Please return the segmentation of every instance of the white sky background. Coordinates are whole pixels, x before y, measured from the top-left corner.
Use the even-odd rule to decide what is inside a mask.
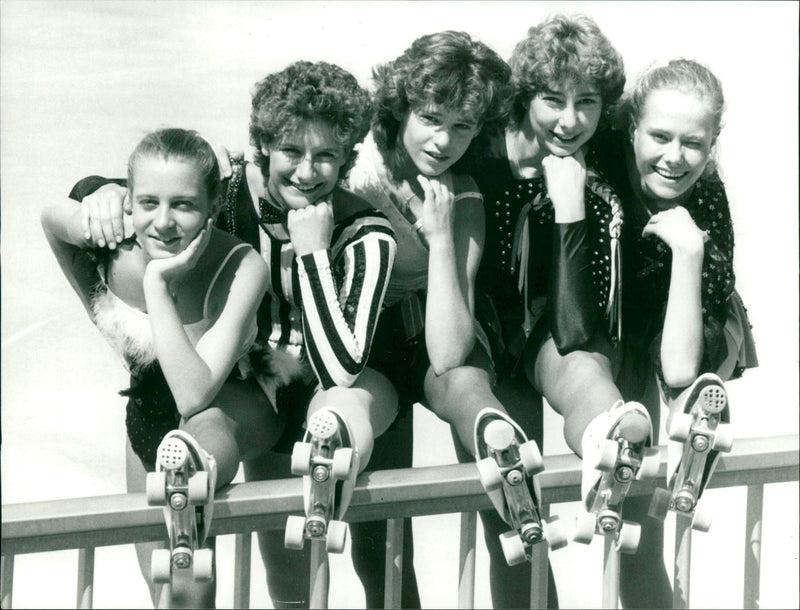
[[[212,141],[250,152],[247,134],[251,88],[258,79],[298,59],[331,61],[346,68],[368,87],[372,64],[394,58],[420,35],[446,29],[466,30],[507,58],[528,27],[552,12],[590,13],[624,57],[630,80],[652,60],[683,56],[703,61],[721,78],[728,102],[719,149],[721,171],[727,186],[735,228],[737,287],[749,309],[762,365],[731,386],[744,437],[798,432],[798,3],[792,2],[259,2],[30,1],[0,0],[0,173],[2,268],[2,344],[3,502],[122,492],[96,475],[105,468],[117,474],[122,440],[122,403],[80,419],[82,403],[105,400],[124,383],[124,373],[87,320],[46,245],[38,220],[42,206],[65,196],[75,181],[87,174],[122,176],[129,152],[145,132],[164,126],[195,128]],[[41,440],[36,454],[93,468],[94,477],[77,472],[59,487],[31,486],[21,478],[33,450],[23,442],[34,429]],[[86,447],[88,430],[115,438],[98,456]],[[58,445],[66,436],[78,442],[68,446]]]

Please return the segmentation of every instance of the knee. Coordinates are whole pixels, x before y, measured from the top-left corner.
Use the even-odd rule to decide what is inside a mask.
[[[235,437],[236,433],[236,422],[225,414],[221,409],[212,406],[186,419],[181,422],[180,428],[195,437],[202,445],[202,437],[208,434],[218,435],[225,434]]]
[[[425,394],[431,408],[435,412],[446,412],[450,406],[459,407],[465,393],[469,392],[472,396],[483,387],[491,391],[491,380],[488,372],[480,368],[469,366],[462,366],[450,370],[441,375],[436,375],[431,368],[426,375],[425,384]]]

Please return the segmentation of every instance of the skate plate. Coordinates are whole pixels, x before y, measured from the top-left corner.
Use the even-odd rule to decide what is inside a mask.
[[[343,515],[350,497],[345,489],[348,483],[351,489],[357,468],[354,450],[349,446],[351,437],[344,421],[328,410],[318,411],[309,421],[308,429],[303,442],[295,443],[291,461],[292,474],[303,475],[305,517],[291,516],[286,520],[285,543],[286,548],[302,550],[307,539],[324,541],[328,552],[340,553],[344,550],[348,528],[346,523],[336,518]]]
[[[698,504],[703,491],[714,470],[720,452],[730,452],[733,442],[729,425],[722,422],[721,415],[727,404],[727,397],[724,388],[715,376],[705,375],[700,377],[690,392],[685,403],[688,411],[676,414],[672,420],[669,431],[670,441],[682,444],[679,461],[674,473],[668,480],[670,484],[667,490],[657,489],[650,507],[650,515],[655,518],[664,519],[670,510],[692,519],[692,528],[702,531],[709,531],[711,518]]]
[[[541,518],[539,498],[540,490],[535,475],[544,469],[542,457],[535,442],[527,440],[522,432],[504,418],[495,418],[483,426],[482,441],[478,443],[478,454],[483,457],[477,463],[481,482],[503,518],[513,529],[499,536],[508,565],[514,565],[531,559],[532,546],[545,541],[554,551],[566,545],[567,541],[556,516],[546,521]]]
[[[213,578],[213,551],[202,547],[211,521],[211,513],[208,507],[213,504],[214,490],[208,461],[199,445],[189,435],[170,432],[164,439],[157,450],[156,471],[148,473],[146,483],[147,500],[150,505],[163,506],[169,537],[169,549],[158,549],[153,551],[151,566],[151,577],[155,583],[166,583],[171,582],[176,570],[190,570],[195,581],[207,582]]]

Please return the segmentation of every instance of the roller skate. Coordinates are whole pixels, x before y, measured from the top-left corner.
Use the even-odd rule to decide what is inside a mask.
[[[567,541],[557,517],[544,522],[540,514],[540,487],[535,475],[544,469],[542,457],[536,443],[528,440],[522,429],[505,414],[499,411],[487,408],[479,412],[475,425],[475,445],[477,453],[477,465],[481,482],[499,514],[513,529],[500,535],[501,546],[508,565],[515,565],[530,559],[533,545],[546,541],[552,550],[556,550],[566,545]]]
[[[656,476],[659,468],[658,451],[649,447],[652,436],[652,426],[648,412],[641,404],[633,402],[625,403],[620,400],[610,410],[595,417],[587,427],[582,439],[583,465],[581,488],[581,497],[588,512],[578,516],[574,541],[589,545],[595,534],[615,537],[617,551],[632,554],[637,550],[641,533],[641,525],[622,520],[622,505],[634,479],[651,478]]]
[[[169,549],[157,549],[152,552],[151,576],[154,583],[170,583],[178,570],[191,570],[194,581],[207,582],[213,578],[213,550],[202,547],[206,540],[212,519],[214,494],[216,482],[216,463],[213,457],[206,453],[190,434],[180,430],[173,430],[165,435],[157,450],[155,472],[148,473],[146,481],[146,497],[150,505],[163,506],[169,538]]]
[[[303,489],[305,508],[305,517],[293,515],[288,517],[285,532],[285,548],[302,550],[306,539],[324,541],[327,552],[340,553],[344,550],[349,526],[341,520],[349,505],[358,471],[359,460],[357,451],[352,446],[352,433],[342,414],[333,408],[324,408],[310,416],[303,442],[295,443],[291,460],[291,470],[294,475],[303,475]]]
[[[712,516],[697,503],[713,472],[721,452],[728,452],[732,449],[733,438],[730,431],[727,395],[722,382],[718,376],[707,372],[696,379],[689,389],[684,401],[679,403],[678,412],[673,414],[669,427],[667,481],[669,489],[657,489],[652,500],[649,513],[654,518],[664,519],[669,510],[692,518],[692,528],[701,531],[709,531]]]

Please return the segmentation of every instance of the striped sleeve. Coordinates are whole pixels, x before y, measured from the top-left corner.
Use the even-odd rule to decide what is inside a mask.
[[[352,385],[367,362],[373,336],[395,258],[396,242],[389,221],[373,212],[356,216],[343,230],[337,231],[331,248],[298,257],[298,273],[303,312],[303,328],[308,357],[323,388]]]

